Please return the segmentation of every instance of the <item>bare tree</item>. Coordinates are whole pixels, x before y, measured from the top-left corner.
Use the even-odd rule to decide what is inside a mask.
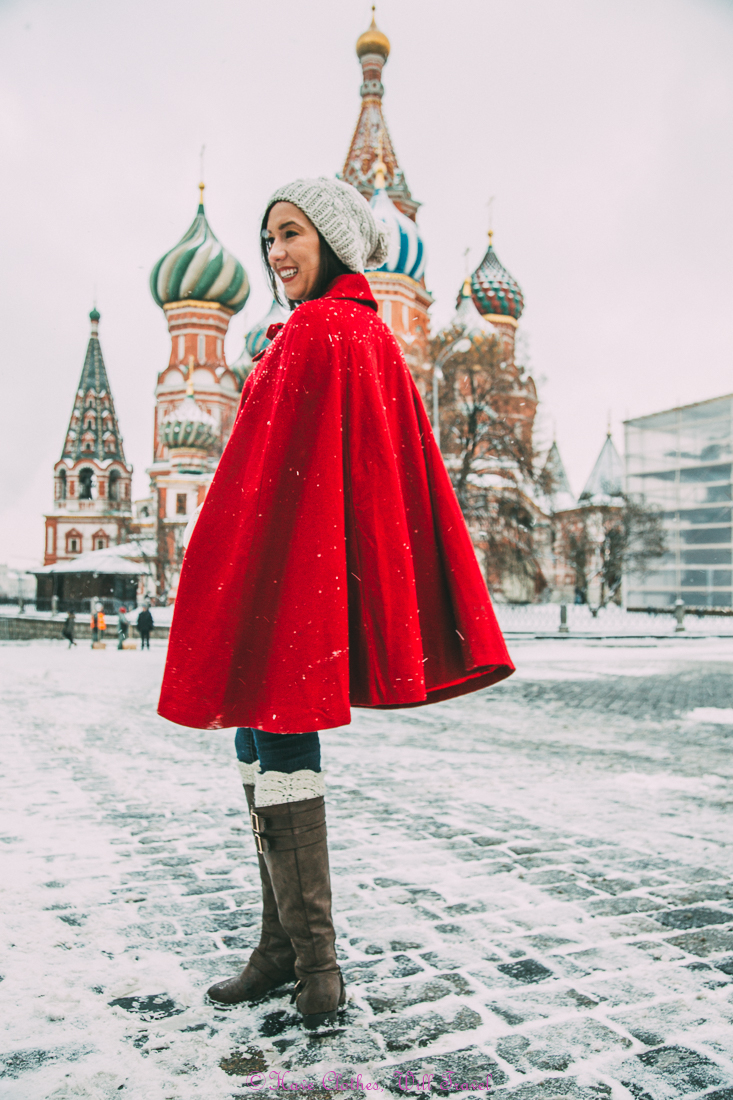
[[[600,609],[619,597],[624,573],[646,576],[652,563],[666,552],[666,540],[661,513],[641,499],[619,494],[617,504],[593,505],[575,510],[563,520],[559,536],[561,550],[575,578],[576,600],[587,604],[595,618]],[[591,593],[595,586],[598,598],[591,603]]]
[[[444,360],[440,415],[442,444],[447,467],[463,512],[485,559],[487,577],[499,588],[512,584],[536,592],[546,585],[539,566],[535,534],[536,509],[532,504],[533,490],[550,491],[548,472],[538,472],[532,437],[532,426],[536,404],[534,383],[526,370],[513,361],[511,347],[502,336],[473,335],[470,350],[444,358],[446,349],[466,335],[458,328],[445,330],[431,342],[431,361]]]

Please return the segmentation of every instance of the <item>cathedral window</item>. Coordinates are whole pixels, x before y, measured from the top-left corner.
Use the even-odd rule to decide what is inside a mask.
[[[205,354],[206,350],[205,345],[205,335],[199,333],[198,340],[198,361],[202,364],[205,360]]]
[[[111,500],[119,500],[119,482],[121,476],[119,470],[113,469],[110,473],[109,477],[108,492],[108,498]]]
[[[82,538],[80,532],[74,529],[72,529],[66,532],[65,540],[66,542],[66,554],[75,554],[81,552],[82,544]]]
[[[79,481],[80,487],[79,498],[83,500],[88,500],[92,499],[92,488],[94,475],[92,469],[88,468],[82,468],[79,473]]]
[[[67,496],[67,477],[66,470],[62,468],[58,473],[58,499],[65,500]]]
[[[84,428],[88,430],[89,429],[93,429],[95,425],[95,418],[93,414],[85,416]]]
[[[176,496],[176,515],[187,515],[187,493],[178,493]]]

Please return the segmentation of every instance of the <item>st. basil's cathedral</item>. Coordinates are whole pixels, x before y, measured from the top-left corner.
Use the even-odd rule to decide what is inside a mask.
[[[286,320],[285,311],[274,301],[267,315],[248,332],[239,358],[228,365],[223,349],[230,319],[245,306],[250,289],[246,271],[215,236],[205,216],[203,184],[195,219],[180,241],[155,264],[150,277],[151,295],[166,319],[171,339],[170,359],[159,373],[155,390],[155,420],[149,497],[131,500],[132,467],[127,463],[99,339],[99,312],[92,310],[89,344],[61,457],[54,467],[54,507],[46,517],[45,566],[54,567],[88,553],[115,547],[121,557],[147,563],[146,595],[173,602],[183,553],[183,533],[193,512],[203,499],[232,428],[242,387],[254,357],[268,345],[267,330],[272,323]],[[429,354],[431,296],[425,282],[426,253],[417,218],[420,203],[412,196],[392,143],[383,112],[382,72],[390,54],[390,42],[373,21],[357,41],[356,51],[363,72],[360,113],[340,177],[357,188],[370,203],[376,218],[389,229],[389,258],[379,270],[366,272],[382,317],[395,334],[426,406],[430,409],[433,369]],[[519,285],[499,262],[489,233],[489,246],[480,264],[460,289],[450,331],[491,333],[501,341],[508,371],[514,368],[515,335],[525,302]],[[514,394],[511,420],[530,441],[538,402],[533,381],[525,378]],[[556,444],[549,457],[557,485],[568,486]]]

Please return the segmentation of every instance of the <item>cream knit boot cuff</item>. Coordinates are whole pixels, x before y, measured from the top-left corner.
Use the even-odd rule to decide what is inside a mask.
[[[259,760],[256,760],[252,763],[247,763],[237,760],[243,784],[251,786],[255,784],[257,778],[260,774],[260,767]]]
[[[275,771],[269,771],[257,775],[255,785],[255,806],[259,808],[286,803],[292,803],[325,795],[324,773],[305,769],[290,773],[283,773]]]

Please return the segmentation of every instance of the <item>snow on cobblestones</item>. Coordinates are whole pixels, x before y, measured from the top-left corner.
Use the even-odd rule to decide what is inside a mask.
[[[71,650],[53,642],[0,646],[2,769],[0,797],[4,940],[0,1094],[7,1099],[247,1097],[281,1083],[312,1084],[316,1098],[369,1083],[396,1096],[433,1075],[424,1092],[444,1096],[472,1083],[516,1100],[642,1100],[695,1095],[727,1100],[733,1095],[733,897],[731,641],[703,638],[644,643],[525,641],[512,647],[520,673],[497,688],[428,708],[398,712],[354,712],[353,726],[323,734],[338,946],[350,998],[340,1029],[306,1036],[286,995],[227,1010],[203,1003],[209,981],[236,972],[259,935],[259,887],[230,732],[200,732],[169,725],[154,714],[164,651]]]

